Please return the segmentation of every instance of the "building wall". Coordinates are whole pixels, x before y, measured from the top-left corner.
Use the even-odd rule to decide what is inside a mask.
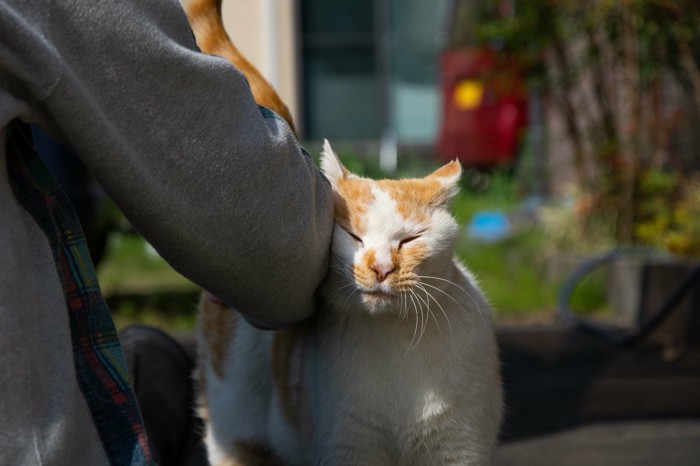
[[[387,129],[393,130],[401,142],[432,144],[436,136],[439,120],[438,58],[441,47],[442,27],[448,12],[448,0],[266,0],[223,0],[222,11],[225,26],[234,43],[275,87],[292,112],[302,136],[309,138],[322,138],[375,140]],[[385,24],[377,18],[378,5],[384,5],[389,16]]]
[[[299,0],[303,17],[301,23],[302,58],[304,77],[305,135],[313,139],[320,138],[376,140],[384,135],[395,134],[399,143],[431,145],[436,139],[440,110],[438,79],[438,63],[443,44],[443,28],[450,4],[447,0]]]
[[[428,144],[434,142],[437,136],[440,118],[439,58],[446,38],[444,30],[450,4],[447,0],[391,0],[391,18],[390,33],[392,38],[390,87],[392,91],[390,120],[400,142]]]

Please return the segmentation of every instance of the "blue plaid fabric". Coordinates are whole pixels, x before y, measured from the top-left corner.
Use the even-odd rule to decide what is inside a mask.
[[[131,465],[136,466],[155,465],[150,452],[144,426],[134,393],[129,381],[126,365],[109,310],[101,294],[94,269],[78,219],[68,199],[34,149],[29,127],[16,121],[8,127],[7,159],[10,182],[18,201],[32,216],[49,240],[57,270],[63,286],[70,322],[75,367],[78,381],[109,460],[113,466]]]

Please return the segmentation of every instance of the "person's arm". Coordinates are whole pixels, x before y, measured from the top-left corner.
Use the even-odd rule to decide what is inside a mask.
[[[225,60],[197,53],[185,15],[177,1],[134,0],[110,1],[83,0],[0,2],[0,85],[29,104],[32,112],[24,116],[69,143],[133,224],[170,264],[184,275],[246,314],[255,324],[274,327],[305,318],[313,312],[313,292],[326,274],[332,225],[331,192],[309,157],[303,154],[287,124],[277,118],[264,118],[254,100],[242,75]]]

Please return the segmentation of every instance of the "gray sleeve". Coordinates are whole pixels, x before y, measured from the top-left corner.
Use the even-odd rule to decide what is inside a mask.
[[[313,313],[313,294],[327,270],[332,221],[332,203],[329,189],[309,157],[303,154],[287,124],[277,118],[263,118],[242,75],[225,60],[198,53],[184,13],[176,0],[122,0],[118,2],[93,0],[37,0],[0,3],[0,85],[30,104],[33,113],[25,117],[70,144],[137,229],[181,273],[246,314],[256,324],[273,327],[302,319]]]

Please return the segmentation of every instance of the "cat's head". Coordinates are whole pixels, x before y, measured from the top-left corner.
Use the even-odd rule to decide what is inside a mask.
[[[403,308],[410,298],[429,277],[442,277],[452,266],[453,250],[459,227],[449,211],[449,203],[458,190],[461,167],[458,161],[452,161],[423,178],[392,180],[373,180],[352,174],[342,164],[326,140],[321,159],[321,169],[333,188],[335,205],[335,223],[332,246],[332,263],[326,292],[329,298],[344,308],[364,308],[371,314]]]

